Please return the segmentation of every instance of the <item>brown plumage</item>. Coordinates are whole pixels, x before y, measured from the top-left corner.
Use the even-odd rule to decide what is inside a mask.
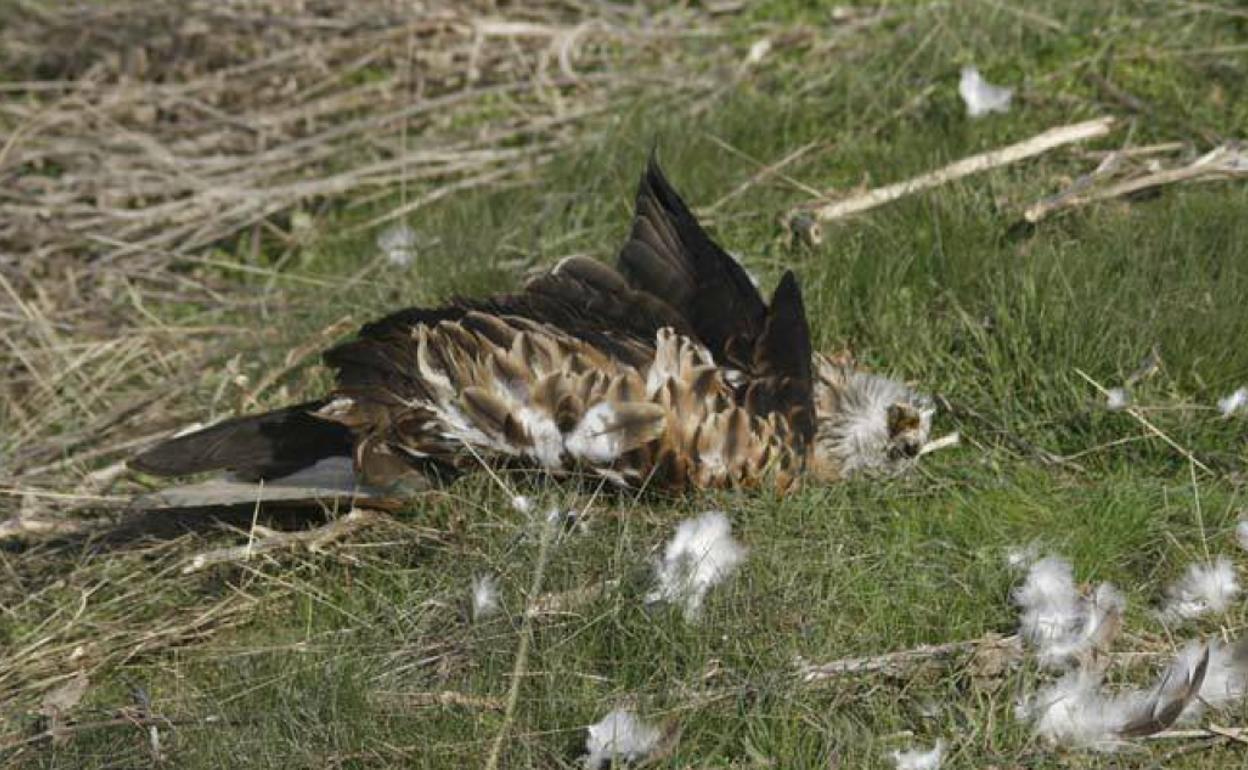
[[[226,469],[248,478],[272,479],[329,458],[350,455],[358,481],[378,488],[436,473],[465,471],[482,461],[536,466],[554,474],[587,473],[629,486],[720,487],[772,483],[787,489],[805,472],[830,480],[861,469],[900,467],[925,442],[932,412],[925,399],[899,383],[855,370],[813,353],[801,293],[795,276],[787,271],[767,304],[742,266],[710,239],[652,159],[639,185],[633,227],[615,268],[583,257],[568,258],[515,292],[482,299],[455,299],[443,308],[407,308],[364,326],[356,339],[326,352],[325,362],[337,371],[337,387],[325,399],[257,416],[243,417],[160,444],[133,460],[132,467],[165,476]]]

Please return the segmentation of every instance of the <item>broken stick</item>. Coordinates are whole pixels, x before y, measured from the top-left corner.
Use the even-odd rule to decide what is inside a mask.
[[[914,193],[921,192],[976,173],[1008,165],[1046,152],[1057,147],[1105,136],[1113,128],[1114,118],[1106,116],[1079,123],[1056,127],[1018,143],[962,159],[939,169],[905,181],[877,188],[851,198],[804,209],[793,213],[790,218],[809,211],[817,220],[824,222],[839,219],[877,207]]]
[[[1090,188],[1097,178],[1105,175],[1100,169],[1081,179],[1084,184],[1077,184],[1058,194],[1041,200],[1026,209],[1024,216],[1026,221],[1033,224],[1053,213],[1099,201],[1121,197],[1161,186],[1186,182],[1224,180],[1248,176],[1248,153],[1236,145],[1220,145],[1220,146],[1188,165],[1158,171],[1122,181],[1099,189]]]
[[[1022,657],[1022,638],[1016,634],[1005,636],[990,634],[982,638],[934,645],[921,645],[916,648],[870,656],[842,659],[820,664],[804,663],[799,664],[798,677],[801,682],[808,685],[835,678],[868,673],[884,673],[894,675],[906,672],[918,664],[933,660],[947,659],[956,656],[978,652],[987,649],[997,650],[1016,659]]]
[[[194,556],[182,570],[183,574],[195,572],[216,564],[248,561],[255,556],[276,551],[304,547],[311,552],[318,552],[326,546],[376,521],[378,515],[370,510],[355,508],[345,515],[319,527],[303,531],[287,532],[276,531],[260,526],[253,526],[254,541],[241,545],[211,550]]]

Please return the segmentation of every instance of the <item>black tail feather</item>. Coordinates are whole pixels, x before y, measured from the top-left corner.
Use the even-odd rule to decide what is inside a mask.
[[[310,413],[324,405],[323,400],[295,405],[263,414],[239,417],[164,442],[140,454],[129,462],[131,468],[158,476],[180,476],[219,470],[230,470],[246,480],[269,479],[287,475],[329,457],[352,455],[352,434],[344,426],[317,418]]]

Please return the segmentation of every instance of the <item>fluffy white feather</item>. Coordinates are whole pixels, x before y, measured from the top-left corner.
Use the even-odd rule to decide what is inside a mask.
[[[647,603],[662,601],[680,603],[688,620],[699,618],[706,595],[712,587],[732,574],[744,560],[747,550],[732,537],[730,523],[724,512],[712,511],[695,518],[683,521],[666,547],[662,560],[656,564],[657,585],[646,597]]]
[[[1219,410],[1223,417],[1230,417],[1248,405],[1248,386],[1244,386],[1239,388],[1229,395],[1219,400],[1218,405]]]
[[[1142,723],[1160,718],[1173,704],[1182,702],[1184,689],[1194,682],[1204,651],[1203,644],[1193,643],[1182,649],[1153,687],[1112,693],[1104,691],[1100,673],[1087,669],[1072,671],[1019,704],[1016,713],[1020,719],[1031,721],[1036,734],[1051,744],[1113,752],[1125,744],[1128,730],[1138,729]],[[1147,734],[1147,728],[1136,734]]]
[[[1125,598],[1111,585],[1103,582],[1090,597],[1081,596],[1076,587],[1070,562],[1051,556],[1032,563],[1024,584],[1014,591],[1014,599],[1022,610],[1020,624],[1023,637],[1037,648],[1039,662],[1045,667],[1058,668],[1071,662],[1109,641],[1115,632],[1125,606]]]
[[[969,117],[976,118],[994,112],[1005,113],[1009,109],[1014,89],[993,85],[984,80],[978,70],[972,66],[962,68],[959,86],[959,93],[965,104]]]
[[[1236,528],[1236,538],[1239,545],[1243,549],[1248,550],[1248,518],[1238,520]]]
[[[1224,612],[1240,593],[1241,589],[1233,564],[1225,557],[1219,557],[1213,565],[1191,564],[1183,577],[1167,588],[1165,603],[1160,613],[1162,618],[1169,622],[1179,622],[1200,617],[1207,614]]]
[[[1009,567],[1017,570],[1030,569],[1041,557],[1040,553],[1041,548],[1039,543],[1034,541],[1024,546],[1013,546],[1006,550],[1006,562]]]
[[[937,741],[932,749],[925,751],[918,749],[914,749],[903,752],[898,749],[892,753],[892,759],[897,770],[939,770],[942,764],[945,747],[945,743],[942,739]]]
[[[376,241],[378,247],[392,266],[403,268],[410,266],[416,258],[417,238],[415,231],[405,223],[398,223],[387,228],[378,235]]]
[[[472,588],[472,617],[474,621],[483,620],[496,614],[501,608],[501,602],[496,578],[490,575],[482,575],[474,578]]]
[[[1110,388],[1106,393],[1106,408],[1110,411],[1120,411],[1131,405],[1131,397],[1129,393],[1125,388],[1119,387]]]
[[[661,733],[659,729],[642,721],[632,711],[617,708],[608,713],[601,721],[588,727],[586,746],[585,766],[592,770],[615,760],[629,762],[641,760],[653,752],[661,740]]]
[[[1193,720],[1199,717],[1206,706],[1216,710],[1229,708],[1248,698],[1248,640],[1242,640],[1236,644],[1230,645],[1217,641],[1210,645],[1208,669],[1197,700],[1189,704],[1183,715],[1183,720]]]

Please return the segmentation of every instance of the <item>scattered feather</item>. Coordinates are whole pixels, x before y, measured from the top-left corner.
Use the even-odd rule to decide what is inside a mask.
[[[750,65],[757,64],[763,60],[771,50],[773,46],[772,41],[768,38],[761,38],[753,43],[750,48],[745,59],[745,64]]]
[[[534,508],[534,502],[530,497],[523,495],[517,495],[511,498],[511,505],[516,512],[526,515],[530,514]]]
[[[1106,408],[1110,411],[1120,411],[1131,405],[1131,397],[1128,391],[1122,387],[1115,387],[1110,389],[1106,393]]]
[[[552,507],[546,513],[544,518],[546,524],[555,527],[560,533],[577,533],[584,534],[589,531],[588,521],[574,510]]]
[[[699,618],[706,595],[713,586],[730,576],[745,558],[746,549],[733,539],[729,520],[723,512],[712,511],[695,518],[686,520],[679,525],[673,538],[666,546],[663,558],[656,566],[657,587],[646,596],[647,603],[664,601],[682,604],[686,619],[693,620]]]
[[[1158,345],[1154,344],[1150,349],[1149,353],[1143,358],[1137,367],[1127,378],[1125,382],[1126,386],[1133,386],[1150,378],[1160,371],[1162,363],[1162,359]]]
[[[1041,665],[1050,668],[1059,668],[1071,662],[1079,660],[1094,650],[1105,648],[1117,633],[1126,599],[1111,584],[1103,583],[1089,596],[1082,596],[1076,588],[1070,563],[1057,557],[1047,557],[1032,564],[1024,584],[1015,591],[1014,599],[1022,609],[1021,632],[1025,639],[1036,647]]]
[[[1163,619],[1170,622],[1178,622],[1197,618],[1207,614],[1224,612],[1240,593],[1241,589],[1233,564],[1225,557],[1219,557],[1213,565],[1191,564],[1183,577],[1166,589],[1167,599],[1160,613]]]
[[[959,87],[959,92],[965,104],[969,117],[976,118],[994,112],[1008,112],[1014,89],[994,85],[985,81],[975,67],[969,66],[962,69]]]
[[[892,752],[892,759],[897,770],[938,770],[942,765],[945,746],[944,739],[939,739],[935,744],[933,748],[927,751],[916,749],[903,752],[899,750]]]
[[[1248,636],[1232,646],[1216,641],[1210,645],[1208,666],[1198,697],[1188,704],[1181,717],[1182,722],[1195,722],[1207,707],[1218,711],[1234,706],[1248,698]]]
[[[618,708],[608,713],[601,721],[588,727],[586,746],[585,766],[592,770],[616,761],[633,762],[643,759],[656,749],[662,736],[659,729],[642,721],[632,711]]]
[[[1009,567],[1016,570],[1030,569],[1041,557],[1040,552],[1041,548],[1039,542],[1034,541],[1024,546],[1013,546],[1006,550],[1006,562]]]
[[[488,618],[498,613],[501,608],[501,602],[496,578],[490,575],[483,575],[473,579],[472,594],[472,617],[474,621],[480,621]]]
[[[1208,649],[1196,642],[1182,649],[1154,687],[1126,691],[1114,694],[1103,691],[1101,673],[1083,668],[1069,673],[1022,702],[1016,712],[1020,719],[1031,721],[1036,734],[1052,744],[1111,752],[1123,746],[1128,739],[1150,735],[1169,728],[1193,701],[1202,687],[1209,660]]]
[[[1218,407],[1220,412],[1224,418],[1229,418],[1248,405],[1248,386],[1239,388],[1229,395],[1223,398],[1218,401]]]
[[[1244,518],[1239,520],[1236,527],[1236,538],[1239,546],[1245,550],[1248,550],[1248,518]]]
[[[414,261],[416,256],[417,238],[415,231],[405,223],[398,223],[383,230],[377,237],[376,242],[377,246],[392,266],[403,268],[409,267]]]

